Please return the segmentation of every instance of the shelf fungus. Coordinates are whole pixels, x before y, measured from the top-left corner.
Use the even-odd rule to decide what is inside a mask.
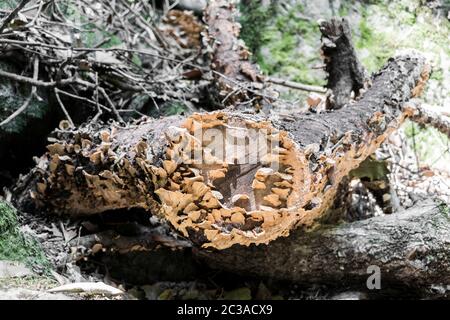
[[[308,176],[306,159],[301,154],[287,132],[278,130],[269,122],[262,119],[246,118],[240,114],[218,112],[209,114],[195,114],[183,122],[180,128],[172,128],[165,161],[176,165],[176,169],[167,174],[167,183],[155,191],[161,201],[163,215],[178,230],[185,236],[206,247],[225,248],[235,244],[266,243],[287,231],[298,221],[297,209],[301,201],[308,201],[306,197],[292,190],[300,190],[304,178]]]
[[[55,139],[30,175],[36,182],[27,191],[32,202],[56,212],[75,216],[96,214],[109,210],[139,207],[168,221],[174,229],[198,246],[224,249],[234,245],[266,244],[275,239],[286,236],[297,227],[312,228],[318,224],[332,204],[341,180],[379,147],[382,141],[411,114],[404,105],[427,77],[426,66],[422,58],[408,55],[391,59],[387,65],[373,77],[371,88],[356,102],[338,110],[322,114],[302,113],[270,119],[261,115],[226,111],[196,114],[184,119],[176,116],[159,119],[144,118],[134,124],[126,126],[92,124],[76,129],[58,131]]]

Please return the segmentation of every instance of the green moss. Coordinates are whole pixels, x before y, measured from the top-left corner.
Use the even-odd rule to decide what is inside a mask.
[[[273,5],[267,6],[261,6],[259,1],[254,1],[252,0],[245,4],[241,0],[239,8],[241,13],[240,22],[242,27],[241,32],[241,37],[245,42],[247,46],[251,52],[257,52],[261,45],[264,32],[270,21],[275,11]]]
[[[37,265],[44,267],[48,271],[51,265],[45,256],[39,243],[29,236],[24,234],[20,231],[15,209],[7,203],[0,201],[0,260],[9,260],[22,262],[31,267]]]

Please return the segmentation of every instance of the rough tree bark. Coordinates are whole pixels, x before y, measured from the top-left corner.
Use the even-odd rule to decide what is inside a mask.
[[[327,109],[338,109],[349,103],[353,92],[356,99],[360,94],[360,90],[364,88],[368,80],[368,77],[364,67],[359,61],[351,39],[351,32],[348,21],[344,18],[340,19],[332,19],[329,21],[322,21],[320,24],[320,30],[322,34],[322,51],[328,75],[327,87],[329,91],[327,95]]]
[[[410,118],[415,122],[421,125],[425,125],[433,127],[445,135],[450,138],[450,117],[437,111],[430,108],[424,106],[418,101],[412,100],[408,105],[409,108],[411,108],[412,115]]]
[[[250,53],[245,44],[239,37],[240,29],[240,24],[236,22],[236,18],[237,12],[234,1],[214,0],[209,2],[205,10],[204,18],[208,28],[206,40],[211,48],[212,52],[211,65],[214,74],[215,84],[220,98],[223,105],[238,107],[240,103],[244,103],[255,98],[254,104],[258,109],[261,98],[265,96],[271,99],[275,92],[268,90],[262,90],[268,85],[263,82],[264,78],[258,66],[250,61]]]
[[[203,273],[205,265],[213,268],[243,275],[274,280],[285,280],[306,285],[318,283],[341,287],[345,285],[360,290],[366,290],[367,270],[368,266],[379,266],[381,274],[381,293],[391,289],[414,288],[417,293],[428,292],[432,286],[450,282],[450,253],[447,249],[450,242],[450,222],[448,207],[428,201],[419,204],[405,211],[359,221],[334,225],[323,225],[312,232],[306,233],[301,230],[296,230],[287,238],[278,238],[267,246],[253,245],[248,247],[236,246],[222,250],[207,250],[196,248],[187,248],[186,243],[167,237],[161,240],[158,231],[149,229],[144,233],[138,230],[134,234],[109,231],[73,240],[75,246],[85,246],[91,254],[103,252],[99,258],[106,264],[117,278],[124,278],[134,283],[146,283],[150,281],[161,280],[162,275],[166,280],[199,278]],[[169,248],[184,248],[174,251],[158,245],[166,242]]]
[[[359,284],[364,290],[368,276],[367,268],[372,265],[379,266],[381,273],[382,288],[387,289],[386,283],[398,283],[404,286],[417,287],[423,290],[430,289],[430,285],[448,284],[450,280],[450,256],[448,248],[450,241],[450,222],[448,210],[433,203],[428,202],[402,212],[334,226],[325,226],[310,233],[305,233],[298,230],[294,232],[287,238],[280,238],[272,242],[267,246],[234,247],[223,250],[211,252],[203,250],[196,250],[196,254],[205,262],[215,268],[251,275],[281,280],[286,280],[304,283],[318,283],[335,285],[350,284]]]
[[[391,60],[372,80],[372,86],[358,102],[331,113],[319,114],[296,114],[270,121],[262,116],[241,113],[221,112],[194,115],[186,119],[172,117],[156,120],[147,119],[128,127],[114,125],[91,125],[78,130],[58,131],[56,141],[48,147],[48,152],[39,159],[37,167],[28,176],[35,181],[27,186],[18,204],[22,207],[28,203],[45,207],[54,212],[75,216],[96,214],[110,210],[136,207],[145,209],[169,222],[173,228],[198,246],[224,249],[234,245],[266,244],[301,226],[313,229],[332,203],[340,181],[378,147],[385,138],[401,124],[410,111],[402,107],[410,98],[419,95],[430,72],[423,59],[417,56],[401,56]],[[214,141],[219,143],[224,153],[222,158],[210,145]],[[242,141],[246,148],[234,154],[228,150],[236,150],[236,141]],[[192,158],[192,154],[198,154],[202,158]],[[254,164],[249,158],[257,160]]]

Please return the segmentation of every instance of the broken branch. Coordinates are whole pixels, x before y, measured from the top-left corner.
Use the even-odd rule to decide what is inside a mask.
[[[351,39],[351,32],[348,21],[343,17],[342,20],[332,19],[329,21],[324,21],[320,22],[320,30],[322,34],[322,50],[328,76],[327,88],[330,90],[327,100],[328,108],[338,109],[347,104],[351,99],[351,93],[353,92],[355,97],[359,96],[360,90],[364,87],[367,80],[367,75],[365,69],[359,61]]]

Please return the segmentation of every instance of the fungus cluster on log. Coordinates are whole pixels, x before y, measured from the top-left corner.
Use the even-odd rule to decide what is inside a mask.
[[[411,55],[393,59],[372,80],[372,88],[355,104],[331,113],[321,114],[297,114],[271,121],[263,116],[222,111],[204,114],[196,114],[184,120],[180,118],[146,119],[125,128],[115,124],[108,126],[89,126],[75,130],[60,130],[54,143],[48,146],[48,151],[39,161],[33,176],[40,177],[29,192],[32,199],[38,204],[44,204],[58,212],[72,215],[93,214],[115,209],[139,207],[164,218],[187,238],[200,245],[222,249],[238,244],[243,245],[267,243],[281,236],[287,236],[291,230],[299,226],[312,227],[331,205],[340,181],[374,151],[389,134],[399,126],[408,114],[408,109],[403,110],[403,104],[417,92],[417,86],[428,77],[428,69],[423,59]],[[221,150],[209,147],[213,138]]]

